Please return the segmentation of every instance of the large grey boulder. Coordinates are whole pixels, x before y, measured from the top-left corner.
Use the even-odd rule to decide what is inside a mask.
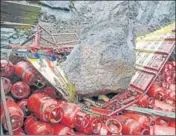
[[[132,76],[135,72],[135,56],[134,35],[133,33],[135,17],[137,14],[135,10],[127,8],[129,7],[127,0],[123,2],[117,1],[110,2],[106,1],[101,1],[103,2],[98,2],[87,4],[81,9],[84,11],[79,11],[80,9],[76,7],[77,2],[74,7],[87,18],[92,18],[88,26],[83,30],[80,42],[78,44],[73,50],[71,54],[68,58],[66,62],[64,63],[63,68],[66,73],[71,81],[76,84],[76,90],[79,95],[94,95],[102,92],[107,93],[109,92],[103,90],[115,90],[119,88],[125,89],[128,88]]]
[[[97,95],[100,93],[107,93],[113,90],[121,89],[128,89],[131,78],[135,72],[135,42],[134,42],[136,35],[142,35],[148,33],[168,24],[175,19],[174,1],[159,1],[161,2],[153,1],[140,1],[142,2],[126,1],[76,1],[74,5],[75,7],[74,12],[88,20],[88,25],[83,29],[81,39],[77,46],[73,50],[71,54],[63,65],[62,67],[67,75],[70,81],[76,84],[76,90],[79,95],[86,96]]]

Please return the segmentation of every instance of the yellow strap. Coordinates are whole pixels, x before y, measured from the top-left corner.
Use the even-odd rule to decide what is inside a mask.
[[[148,37],[153,36],[157,36],[163,34],[165,34],[171,32],[174,27],[175,27],[175,23],[173,23],[169,25],[164,27],[149,34],[144,35],[146,36],[141,36],[136,38],[136,41],[147,38]]]
[[[27,59],[32,63],[38,62],[37,61],[38,59],[33,58],[29,58],[31,59]]]
[[[101,99],[106,102],[110,100],[109,99],[108,97],[104,95],[100,95],[99,98],[100,99]]]

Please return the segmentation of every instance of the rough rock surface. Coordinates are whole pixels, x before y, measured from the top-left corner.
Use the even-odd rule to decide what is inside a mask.
[[[84,95],[88,93],[93,95],[94,92],[100,92],[103,90],[115,90],[119,88],[125,89],[128,88],[129,83],[133,74],[134,74],[135,70],[134,66],[135,62],[134,40],[132,32],[134,27],[133,26],[133,22],[135,18],[133,12],[130,13],[128,7],[128,2],[110,2],[104,1],[100,3],[95,3],[82,9],[86,11],[81,11],[76,7],[78,12],[85,13],[84,15],[88,18],[92,18],[89,26],[83,30],[80,42],[75,48],[63,67],[65,71],[68,75],[71,81],[76,84],[78,94]],[[128,14],[133,18],[130,21]],[[129,23],[131,24],[131,28],[129,28]]]
[[[143,1],[139,2],[129,1],[131,2],[125,1],[87,1],[81,2],[76,1],[75,6],[76,12],[80,15],[89,20],[89,25],[83,29],[81,39],[77,46],[74,49],[64,64],[63,68],[71,81],[76,84],[77,93],[84,96],[93,95],[104,90],[115,90],[119,88],[125,89],[128,88],[131,78],[135,71],[135,45],[134,41],[136,35],[142,35],[152,31],[168,24],[175,19],[175,13],[174,9],[175,3],[172,1]]]

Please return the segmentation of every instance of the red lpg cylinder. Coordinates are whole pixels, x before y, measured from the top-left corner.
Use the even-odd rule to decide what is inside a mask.
[[[164,81],[165,81],[170,84],[175,82],[175,63],[173,62],[169,62],[167,63],[166,63],[162,71],[162,75],[164,76]]]
[[[171,121],[170,119],[168,124],[170,127],[174,127],[175,129],[176,125],[176,121],[172,119]]]
[[[113,135],[111,134],[115,135],[113,134],[120,135],[122,130],[122,126],[120,122],[116,119],[110,119],[106,120],[106,123],[105,124],[108,131],[107,135],[108,134],[109,135]]]
[[[3,77],[1,77],[4,89],[5,94],[8,94],[10,92],[12,85],[11,81],[7,78]]]
[[[129,134],[137,135],[142,134],[143,126],[136,121],[132,119],[128,119],[123,125],[122,130],[122,134],[126,134],[124,135]]]
[[[17,103],[19,107],[23,110],[24,116],[25,117],[29,116],[30,114],[30,113],[27,107],[27,99],[24,99],[22,100]]]
[[[173,84],[175,82],[175,78],[173,74],[172,76],[165,76],[165,77],[164,81],[170,84]]]
[[[176,66],[176,62],[174,61],[169,61],[168,63],[172,65],[173,67],[174,70]]]
[[[149,95],[144,95],[138,102],[137,104],[142,107],[151,108],[154,100],[154,98],[147,96]],[[136,99],[138,99],[143,95],[139,94],[137,96],[136,94]]]
[[[161,87],[156,84],[152,84],[148,91],[148,94],[152,97],[159,99],[159,100],[164,98],[166,94],[165,93],[165,89]]]
[[[13,130],[13,135],[25,135],[25,134],[22,128],[20,128],[18,129],[14,131]],[[6,134],[7,135],[9,135],[8,131]]]
[[[44,87],[44,92],[49,96],[53,98],[56,98],[56,90],[52,87],[46,87],[45,89]]]
[[[167,68],[163,69],[162,74],[163,77],[167,77],[172,76],[173,72],[171,69],[165,69]]]
[[[162,101],[156,100],[154,100],[153,110],[154,109],[170,112],[174,112],[175,111],[175,107],[172,105],[166,103]]]
[[[150,120],[150,126],[157,125],[159,125],[168,126],[168,122],[162,119],[160,118],[162,117],[151,116],[153,117],[149,116]]]
[[[108,130],[104,122],[103,124],[102,122],[99,133],[96,135],[108,135]]]
[[[166,63],[163,68],[162,71],[162,73],[165,73],[169,71],[174,70],[174,66],[173,63]]]
[[[27,118],[24,125],[25,131],[28,135],[50,135],[54,134],[54,131],[51,125],[45,122],[37,121],[37,119],[32,116],[31,116],[27,117]]]
[[[30,111],[34,113],[41,121],[44,121],[54,123],[58,123],[62,118],[64,113],[63,112],[62,108],[60,108],[60,107],[56,100],[50,97],[44,93],[35,93],[31,95],[28,99],[27,106],[29,110]]]
[[[168,124],[165,120],[161,119],[158,118],[156,121],[156,125],[168,126]]]
[[[28,97],[28,96],[30,93],[30,87],[24,82],[18,82],[14,84],[11,89],[11,93],[14,98],[19,99],[23,99],[27,97]]]
[[[168,97],[173,100],[175,100],[175,91],[173,90],[168,89],[166,90],[167,94],[167,98]]]
[[[61,124],[51,124],[51,125],[54,130],[54,135],[74,135],[74,131],[72,129]]]
[[[15,72],[17,76],[21,77],[23,81],[29,85],[34,85],[39,88],[42,88],[45,84],[45,83],[41,75],[40,76],[37,72],[29,62],[23,61],[21,61],[17,63],[15,67]]]
[[[33,90],[32,94],[39,93],[43,93],[43,91],[39,89],[38,89],[34,91]]]
[[[10,96],[5,96],[7,102],[8,101],[14,101],[14,99]]]
[[[165,121],[161,119],[157,119],[156,121],[156,125],[168,126],[168,123]]]
[[[14,73],[14,64],[13,66],[12,62],[5,60],[1,60],[0,71],[1,69],[1,76],[5,77],[9,77],[13,75]]]
[[[138,135],[143,134],[143,128],[142,130],[143,126],[139,124],[141,123],[139,123],[133,119],[130,119],[130,118],[123,115],[119,115],[121,116],[117,116],[116,118],[122,125],[122,134],[125,135]]]
[[[102,125],[98,134],[99,135],[120,135],[122,130],[122,125],[119,123],[121,122],[119,122],[114,119],[109,119],[111,120],[107,120],[104,124],[103,122]]]
[[[77,120],[79,120],[77,124],[76,125],[76,130],[82,133],[87,134],[99,134],[100,132],[101,126],[102,128],[102,123],[100,119],[92,116],[90,116],[84,113],[83,112],[81,116],[80,114],[80,118],[82,116],[82,118],[84,118],[84,123],[81,125],[80,121],[82,120],[81,118]]]
[[[171,135],[176,135],[176,131],[174,127],[165,126],[157,125],[153,125],[155,126],[151,126],[150,129],[150,135],[168,135],[166,136]]]
[[[75,131],[77,132],[74,132],[75,135],[87,135],[82,133]]]
[[[77,120],[76,121],[76,116],[79,115],[80,111],[81,113],[81,108],[77,105],[73,103],[71,103],[64,101],[58,101],[58,103],[63,110],[64,114],[61,120],[61,123],[71,128],[74,128],[75,127],[75,123]]]
[[[166,88],[164,89],[169,89],[170,84],[166,82],[162,81],[164,82],[161,82],[161,87]]]
[[[176,103],[176,97],[175,99],[176,96],[175,91],[168,89],[166,91],[167,95],[166,100],[165,99],[166,103],[172,104]]]
[[[13,135],[25,135],[25,134],[22,128],[17,129],[19,130],[13,131]]]
[[[124,113],[123,115],[133,119],[135,120],[143,126],[143,128],[148,128],[150,121],[150,119],[144,115],[136,113],[128,112]]]
[[[11,122],[13,132],[14,131],[22,127],[23,124],[24,114],[22,110],[20,108],[15,102],[11,101],[8,101],[6,102],[9,113],[10,120]],[[3,108],[1,111],[1,120],[3,124],[5,129],[8,130],[5,118],[5,117],[4,113],[5,115]]]
[[[174,84],[170,84],[169,87],[170,90],[176,91],[176,85]]]

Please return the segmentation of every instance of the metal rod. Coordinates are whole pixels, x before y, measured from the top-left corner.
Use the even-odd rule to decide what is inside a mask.
[[[34,34],[31,36],[22,43],[19,45],[22,46],[28,42],[35,37],[35,34]]]
[[[126,106],[121,107],[118,109],[114,111],[107,115],[110,116],[111,116],[123,110],[124,110],[134,104],[138,102],[143,96],[142,97],[138,99],[131,102],[131,103],[124,105]]]
[[[0,135],[4,135],[3,131],[2,124],[1,125]]]
[[[176,116],[175,118],[175,113],[173,112],[168,112],[152,109],[138,107],[134,107],[132,106],[125,109],[125,110],[129,111],[133,111],[146,114],[153,115],[161,116],[165,117],[174,118],[175,120]]]
[[[39,28],[40,27],[46,32],[50,35],[52,36],[53,35],[49,32],[47,31],[49,30],[47,30],[39,24]]]
[[[9,115],[9,112],[7,108],[6,100],[4,90],[4,88],[3,83],[1,78],[1,94],[2,102],[5,114],[5,116],[6,120],[9,133],[9,135],[13,135],[12,128]]]
[[[74,43],[80,41],[78,40],[72,40],[74,41],[70,41],[57,43],[57,46],[65,44],[69,44]]]

